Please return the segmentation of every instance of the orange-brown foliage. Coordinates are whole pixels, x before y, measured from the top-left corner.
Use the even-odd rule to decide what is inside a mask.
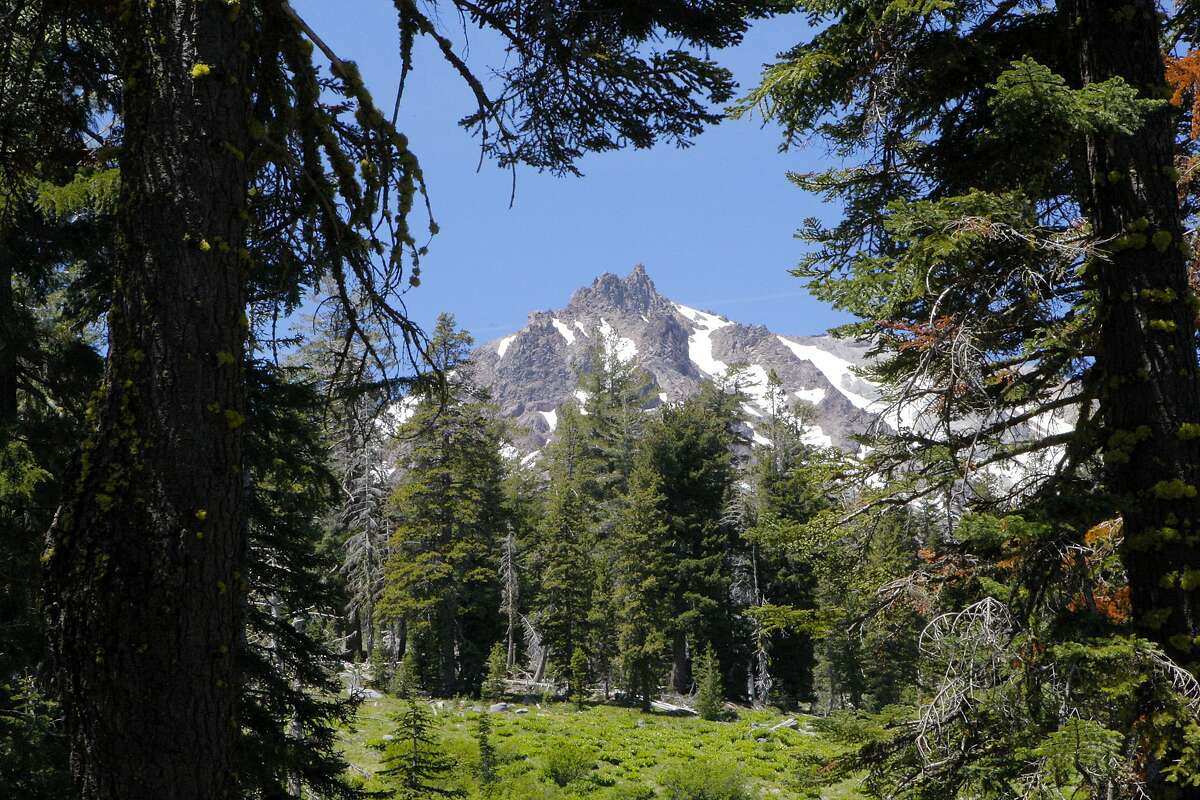
[[[1196,91],[1200,83],[1200,51],[1194,51],[1180,58],[1165,56],[1166,80],[1174,91],[1170,101],[1173,105],[1182,106],[1186,95],[1190,93],[1192,97],[1191,111],[1192,115],[1190,135],[1192,139],[1200,139],[1200,91]]]

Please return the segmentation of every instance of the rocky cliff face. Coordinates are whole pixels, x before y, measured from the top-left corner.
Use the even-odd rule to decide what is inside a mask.
[[[746,365],[748,400],[744,408],[751,436],[761,440],[754,423],[765,414],[763,399],[769,371],[777,372],[789,397],[813,403],[817,414],[807,436],[815,444],[857,449],[850,436],[865,430],[873,419],[878,394],[873,386],[854,375],[851,368],[864,362],[863,348],[828,336],[780,336],[761,326],[747,326],[707,312],[677,304],[660,295],[640,264],[625,279],[606,272],[587,287],[577,290],[563,309],[530,313],[527,325],[517,332],[482,345],[474,353],[477,380],[490,389],[502,412],[529,432],[516,443],[526,455],[540,450],[552,437],[559,406],[575,396],[578,370],[586,361],[588,350],[598,337],[608,336],[622,358],[635,361],[654,378],[658,403],[679,401],[697,391],[702,381],[723,376],[730,364]]]

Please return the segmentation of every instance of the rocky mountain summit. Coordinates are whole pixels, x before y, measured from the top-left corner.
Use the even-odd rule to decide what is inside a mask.
[[[763,326],[745,325],[711,313],[675,303],[659,294],[643,266],[639,265],[623,278],[607,272],[576,292],[562,310],[532,312],[522,330],[479,346],[474,354],[477,380],[490,389],[503,414],[529,432],[515,444],[527,455],[540,450],[553,435],[559,406],[576,396],[577,373],[587,362],[589,349],[598,337],[606,338],[622,359],[635,361],[653,377],[657,395],[655,404],[679,401],[697,391],[703,380],[721,378],[732,363],[746,365],[748,402],[744,406],[751,436],[761,441],[754,422],[765,415],[764,397],[769,371],[777,372],[789,397],[813,403],[817,413],[808,434],[811,443],[857,449],[850,437],[870,425],[878,395],[874,386],[855,375],[851,368],[864,362],[863,347],[828,336],[792,336],[775,334]]]

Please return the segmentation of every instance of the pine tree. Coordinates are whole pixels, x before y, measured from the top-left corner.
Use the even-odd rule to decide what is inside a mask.
[[[569,673],[569,683],[570,695],[575,701],[578,708],[582,709],[590,694],[592,675],[589,658],[584,647],[580,646],[575,649],[571,659]]]
[[[465,797],[465,791],[447,785],[457,763],[453,759],[445,755],[425,701],[409,691],[405,691],[403,710],[394,717],[393,739],[382,746],[384,767],[379,773],[394,791],[393,797],[403,800],[425,800],[432,797]]]
[[[481,698],[488,700],[499,700],[506,694],[507,666],[506,649],[502,643],[498,642],[493,645],[487,664],[487,672],[481,690]]]
[[[587,479],[590,473],[585,461],[583,417],[572,403],[560,407],[556,441],[547,450],[545,457],[549,474],[545,507],[532,553],[533,567],[538,583],[535,603],[538,608],[537,625],[551,662],[564,673],[568,671],[576,648],[585,646],[589,634],[588,623],[593,588],[594,504],[591,499]]]
[[[697,691],[694,700],[694,709],[701,718],[712,721],[721,719],[724,715],[724,687],[719,663],[710,644],[697,661],[696,670]]]
[[[671,681],[673,690],[683,694],[691,691],[691,653],[711,642],[725,668],[739,660],[730,591],[733,580],[733,556],[741,547],[736,531],[723,518],[736,476],[733,448],[738,439],[735,428],[740,418],[740,400],[708,383],[699,394],[678,405],[668,406],[649,429],[644,443],[651,468],[658,473],[675,561],[675,576],[671,583],[672,607],[675,619],[671,629],[673,660]]]
[[[499,575],[500,539],[505,528],[500,428],[484,394],[469,383],[470,366],[464,359],[471,342],[469,335],[455,331],[452,317],[441,315],[429,349],[439,369],[450,374],[444,395],[428,395],[420,400],[397,436],[405,443],[400,457],[403,471],[394,496],[398,525],[393,534],[382,612],[386,618],[403,623],[433,692],[444,695],[479,691],[489,647],[501,635]]]
[[[496,766],[497,758],[495,749],[491,742],[491,733],[492,729],[490,714],[486,711],[479,714],[477,723],[476,738],[479,754],[479,764],[478,779],[485,795],[496,781]]]
[[[617,562],[616,608],[619,614],[619,658],[629,694],[647,711],[657,691],[658,681],[670,665],[673,616],[673,581],[676,568],[669,523],[665,511],[666,499],[662,491],[661,480],[646,454],[641,454],[631,474],[628,503],[616,528]]]

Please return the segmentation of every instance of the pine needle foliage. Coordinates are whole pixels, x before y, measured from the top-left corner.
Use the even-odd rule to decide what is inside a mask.
[[[1194,152],[1188,115],[1175,112],[1191,90],[1188,57],[1163,65],[1164,40],[1188,53],[1196,26],[1192,9],[1168,19],[1154,3],[899,3],[865,0],[844,5],[802,3],[815,28],[778,58],[736,111],[780,122],[786,147],[817,136],[844,157],[844,165],[790,177],[799,186],[841,207],[835,221],[806,220],[799,234],[811,246],[795,271],[813,293],[857,318],[840,331],[868,343],[874,358],[863,374],[883,387],[881,423],[862,441],[872,449],[830,486],[839,500],[805,528],[864,543],[888,507],[936,506],[939,524],[922,531],[917,568],[886,580],[859,616],[900,607],[931,620],[919,640],[919,698],[865,748],[858,766],[872,765],[870,792],[888,797],[1037,797],[1078,790],[1093,796],[1167,796],[1196,780],[1195,713],[1185,711],[1194,690],[1195,586],[1182,578],[1200,567],[1193,541],[1200,449],[1182,425],[1200,404],[1186,218],[1196,208],[1175,167]],[[1120,544],[1088,541],[1089,531],[1115,526]],[[1062,754],[1073,741],[1075,763]]]
[[[481,688],[481,697],[486,700],[498,700],[504,697],[506,692],[507,662],[505,648],[501,642],[496,642],[490,651],[487,664],[487,672]]]
[[[724,687],[719,663],[710,644],[699,658],[695,669],[697,690],[693,702],[696,713],[703,719],[713,721],[724,718]]]
[[[441,371],[455,370],[443,394],[438,388],[419,398],[411,417],[400,428],[402,472],[393,499],[398,524],[393,532],[381,610],[383,619],[404,624],[410,650],[416,654],[427,686],[437,694],[476,693],[483,680],[489,648],[501,635],[499,566],[501,537],[506,527],[503,491],[504,465],[499,451],[502,431],[485,394],[471,384],[466,354],[471,343],[470,336],[455,329],[452,317],[442,315],[431,340],[431,350]]]
[[[617,529],[618,576],[616,608],[619,614],[619,660],[630,695],[647,711],[657,692],[658,682],[671,661],[672,581],[674,573],[671,533],[665,509],[666,501],[661,488],[661,478],[644,456],[636,464],[631,476],[628,503]]]
[[[456,766],[456,761],[443,753],[427,701],[410,692],[406,692],[404,709],[395,717],[394,739],[382,745],[384,767],[379,773],[394,790],[393,797],[403,800],[424,800],[437,797],[465,797],[463,790],[447,786]]]
[[[476,730],[476,739],[479,755],[478,779],[485,792],[496,782],[497,755],[496,750],[491,740],[492,725],[489,713],[485,711],[479,714]]]

